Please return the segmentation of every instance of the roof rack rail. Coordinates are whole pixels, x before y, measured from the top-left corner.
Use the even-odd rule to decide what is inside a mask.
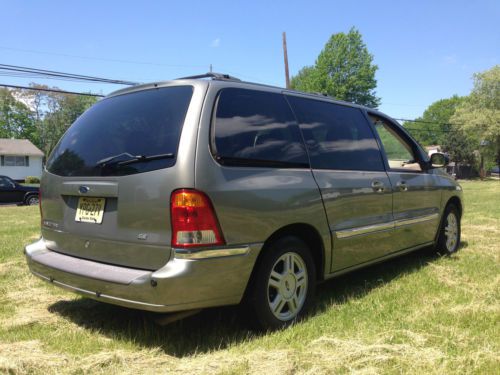
[[[212,72],[208,72],[208,73],[197,75],[190,76],[178,78],[176,79],[194,79],[211,78],[220,80],[224,80],[241,81],[241,80],[235,77],[225,74]]]

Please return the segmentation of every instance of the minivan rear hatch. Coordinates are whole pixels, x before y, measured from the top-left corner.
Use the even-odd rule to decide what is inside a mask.
[[[41,190],[42,234],[47,247],[55,251],[82,258],[140,269],[158,269],[169,260],[171,235],[169,204],[171,192],[179,186],[179,175],[177,163],[181,134],[193,94],[193,86],[184,85],[148,89],[130,92],[105,98],[86,111],[68,130],[50,156],[42,179]]]

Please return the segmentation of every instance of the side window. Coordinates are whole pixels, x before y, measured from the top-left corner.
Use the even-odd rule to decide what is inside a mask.
[[[219,95],[212,132],[214,150],[217,158],[222,164],[233,165],[267,166],[286,167],[308,167],[308,160],[298,127],[290,108],[283,95],[279,94],[244,89],[229,88],[221,90]]]
[[[383,171],[384,167],[382,157],[375,137],[364,115],[359,109],[327,102],[291,96],[287,96],[298,119],[299,125],[307,145],[312,167],[316,169]]]
[[[422,170],[415,156],[411,146],[399,135],[387,121],[379,117],[373,115],[369,115],[381,140],[390,169],[398,169],[420,171]]]
[[[11,183],[9,180],[3,177],[0,177],[0,187],[5,188],[10,188],[12,184]]]

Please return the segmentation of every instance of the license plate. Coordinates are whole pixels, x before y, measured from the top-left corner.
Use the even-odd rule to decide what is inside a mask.
[[[102,223],[105,204],[105,198],[100,198],[80,197],[78,203],[76,214],[75,221],[80,222],[84,222],[91,223],[100,224]]]

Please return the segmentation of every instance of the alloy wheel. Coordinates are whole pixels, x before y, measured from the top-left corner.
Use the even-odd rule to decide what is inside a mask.
[[[279,257],[272,267],[268,282],[268,291],[267,296],[269,307],[273,315],[278,319],[282,321],[287,321],[295,318],[300,311],[306,299],[308,284],[308,277],[306,264],[300,255],[294,252],[287,252]]]

